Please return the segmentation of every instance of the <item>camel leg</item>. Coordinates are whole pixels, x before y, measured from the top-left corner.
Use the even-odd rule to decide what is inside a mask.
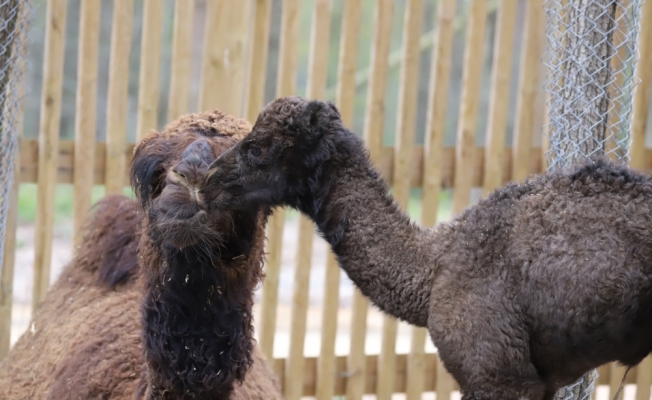
[[[480,295],[464,295],[461,299],[434,301],[427,326],[445,367],[459,383],[463,394],[463,400],[519,400],[524,398],[530,400],[545,400],[546,386],[530,358],[529,336],[513,307],[499,300],[492,303],[478,301],[489,297]]]

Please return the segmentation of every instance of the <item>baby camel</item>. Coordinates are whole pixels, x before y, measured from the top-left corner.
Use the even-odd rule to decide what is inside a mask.
[[[464,399],[551,399],[558,388],[570,383],[590,369],[615,360],[632,367],[652,351],[652,178],[600,160],[570,170],[533,177],[522,183],[506,185],[452,221],[427,230],[413,224],[388,195],[388,187],[369,160],[362,141],[343,126],[338,111],[333,104],[296,98],[277,99],[262,111],[250,135],[222,155],[210,166],[205,191],[208,202],[221,209],[245,210],[251,207],[289,205],[311,217],[337,256],[340,264],[360,290],[385,312],[418,326],[427,326],[446,368],[459,381]]]

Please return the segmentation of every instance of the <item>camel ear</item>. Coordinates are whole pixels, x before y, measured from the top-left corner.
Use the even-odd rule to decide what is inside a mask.
[[[141,141],[134,151],[132,161],[130,179],[132,187],[142,207],[145,208],[151,199],[162,190],[165,171],[164,165],[165,161],[169,159],[170,150],[166,141],[162,140],[158,132],[153,132]]]
[[[331,102],[326,102],[314,100],[308,103],[304,111],[304,124],[302,132],[305,138],[305,144],[309,147],[315,146],[327,131],[329,122],[334,118],[341,118],[340,114],[335,105]]]

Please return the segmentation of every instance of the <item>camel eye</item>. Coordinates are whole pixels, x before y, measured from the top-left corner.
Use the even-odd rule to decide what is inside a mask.
[[[262,150],[260,148],[256,147],[251,147],[249,150],[249,152],[252,156],[257,157],[261,155],[262,154]]]

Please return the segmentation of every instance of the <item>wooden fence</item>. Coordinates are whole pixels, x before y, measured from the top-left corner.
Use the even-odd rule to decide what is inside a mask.
[[[391,183],[398,204],[407,208],[411,188],[420,186],[423,205],[421,223],[426,226],[435,225],[441,188],[453,188],[453,211],[457,213],[469,205],[472,188],[479,187],[486,193],[511,180],[544,170],[543,151],[546,143],[534,143],[543,126],[544,95],[541,86],[544,71],[540,61],[544,53],[542,0],[507,0],[437,1],[433,31],[423,35],[424,0],[401,1],[403,12],[402,44],[398,55],[391,52],[392,27],[397,8],[394,0],[373,1],[373,14],[363,12],[363,1],[345,0],[342,13],[335,99],[346,124],[353,125],[356,90],[361,80],[367,81],[363,133],[373,160]],[[92,185],[104,185],[107,193],[121,192],[127,183],[127,166],[134,144],[126,141],[128,80],[134,16],[134,0],[114,1],[107,101],[106,142],[95,142],[98,56],[97,44],[100,33],[100,1],[81,0],[74,141],[59,139],[67,0],[47,0],[45,56],[43,64],[43,81],[38,139],[21,139],[19,181],[38,183],[34,276],[34,308],[48,288],[51,259],[55,186],[60,183],[74,184],[74,242],[79,241],[79,228],[91,204]],[[306,218],[300,218],[290,330],[290,349],[287,358],[273,360],[289,400],[311,395],[323,400],[345,394],[347,399],[359,399],[363,394],[376,393],[379,399],[389,399],[393,393],[406,392],[408,399],[418,399],[424,391],[437,391],[437,400],[448,399],[457,386],[434,353],[425,353],[427,337],[424,329],[412,329],[410,354],[396,354],[397,321],[388,317],[383,322],[380,355],[365,354],[366,320],[369,302],[356,290],[352,300],[350,354],[335,356],[340,273],[332,256],[328,256],[324,285],[320,355],[316,358],[304,357],[313,235],[313,226]],[[218,108],[253,121],[263,104],[272,8],[272,0],[225,1],[206,0],[204,43],[198,109]],[[276,96],[297,95],[298,50],[302,36],[299,16],[302,7],[312,6],[306,97],[326,98],[333,0],[283,0]],[[137,138],[157,127],[163,0],[144,0],[137,112]],[[192,27],[195,16],[192,0],[175,0],[171,74],[167,120],[171,120],[189,111]],[[652,1],[645,2],[639,46],[641,62],[633,116],[632,167],[652,169],[652,151],[644,147],[652,77]],[[280,209],[268,222],[268,259],[258,322],[259,347],[273,359],[284,214]],[[9,345],[18,183],[13,190],[0,301],[0,357],[5,355]],[[462,81],[455,147],[444,146],[454,48],[453,41],[459,14],[466,16]],[[487,20],[490,13],[496,16],[485,145],[478,148],[476,141]],[[426,47],[431,51],[424,146],[415,145],[420,60]],[[637,383],[637,399],[649,399],[652,380],[652,363],[648,358],[628,376],[628,383]],[[370,51],[359,46],[361,19],[374,20],[370,62],[363,75],[358,65],[358,53]],[[519,65],[512,147],[505,147],[512,66]],[[386,109],[386,96],[389,71],[395,61],[400,64],[397,110]],[[598,383],[617,388],[623,375],[621,367],[602,366]],[[383,145],[385,113],[397,113],[394,146]],[[513,60],[515,35],[521,35],[520,60]],[[525,4],[525,12],[517,13],[519,4]],[[525,18],[518,31],[516,21]]]

